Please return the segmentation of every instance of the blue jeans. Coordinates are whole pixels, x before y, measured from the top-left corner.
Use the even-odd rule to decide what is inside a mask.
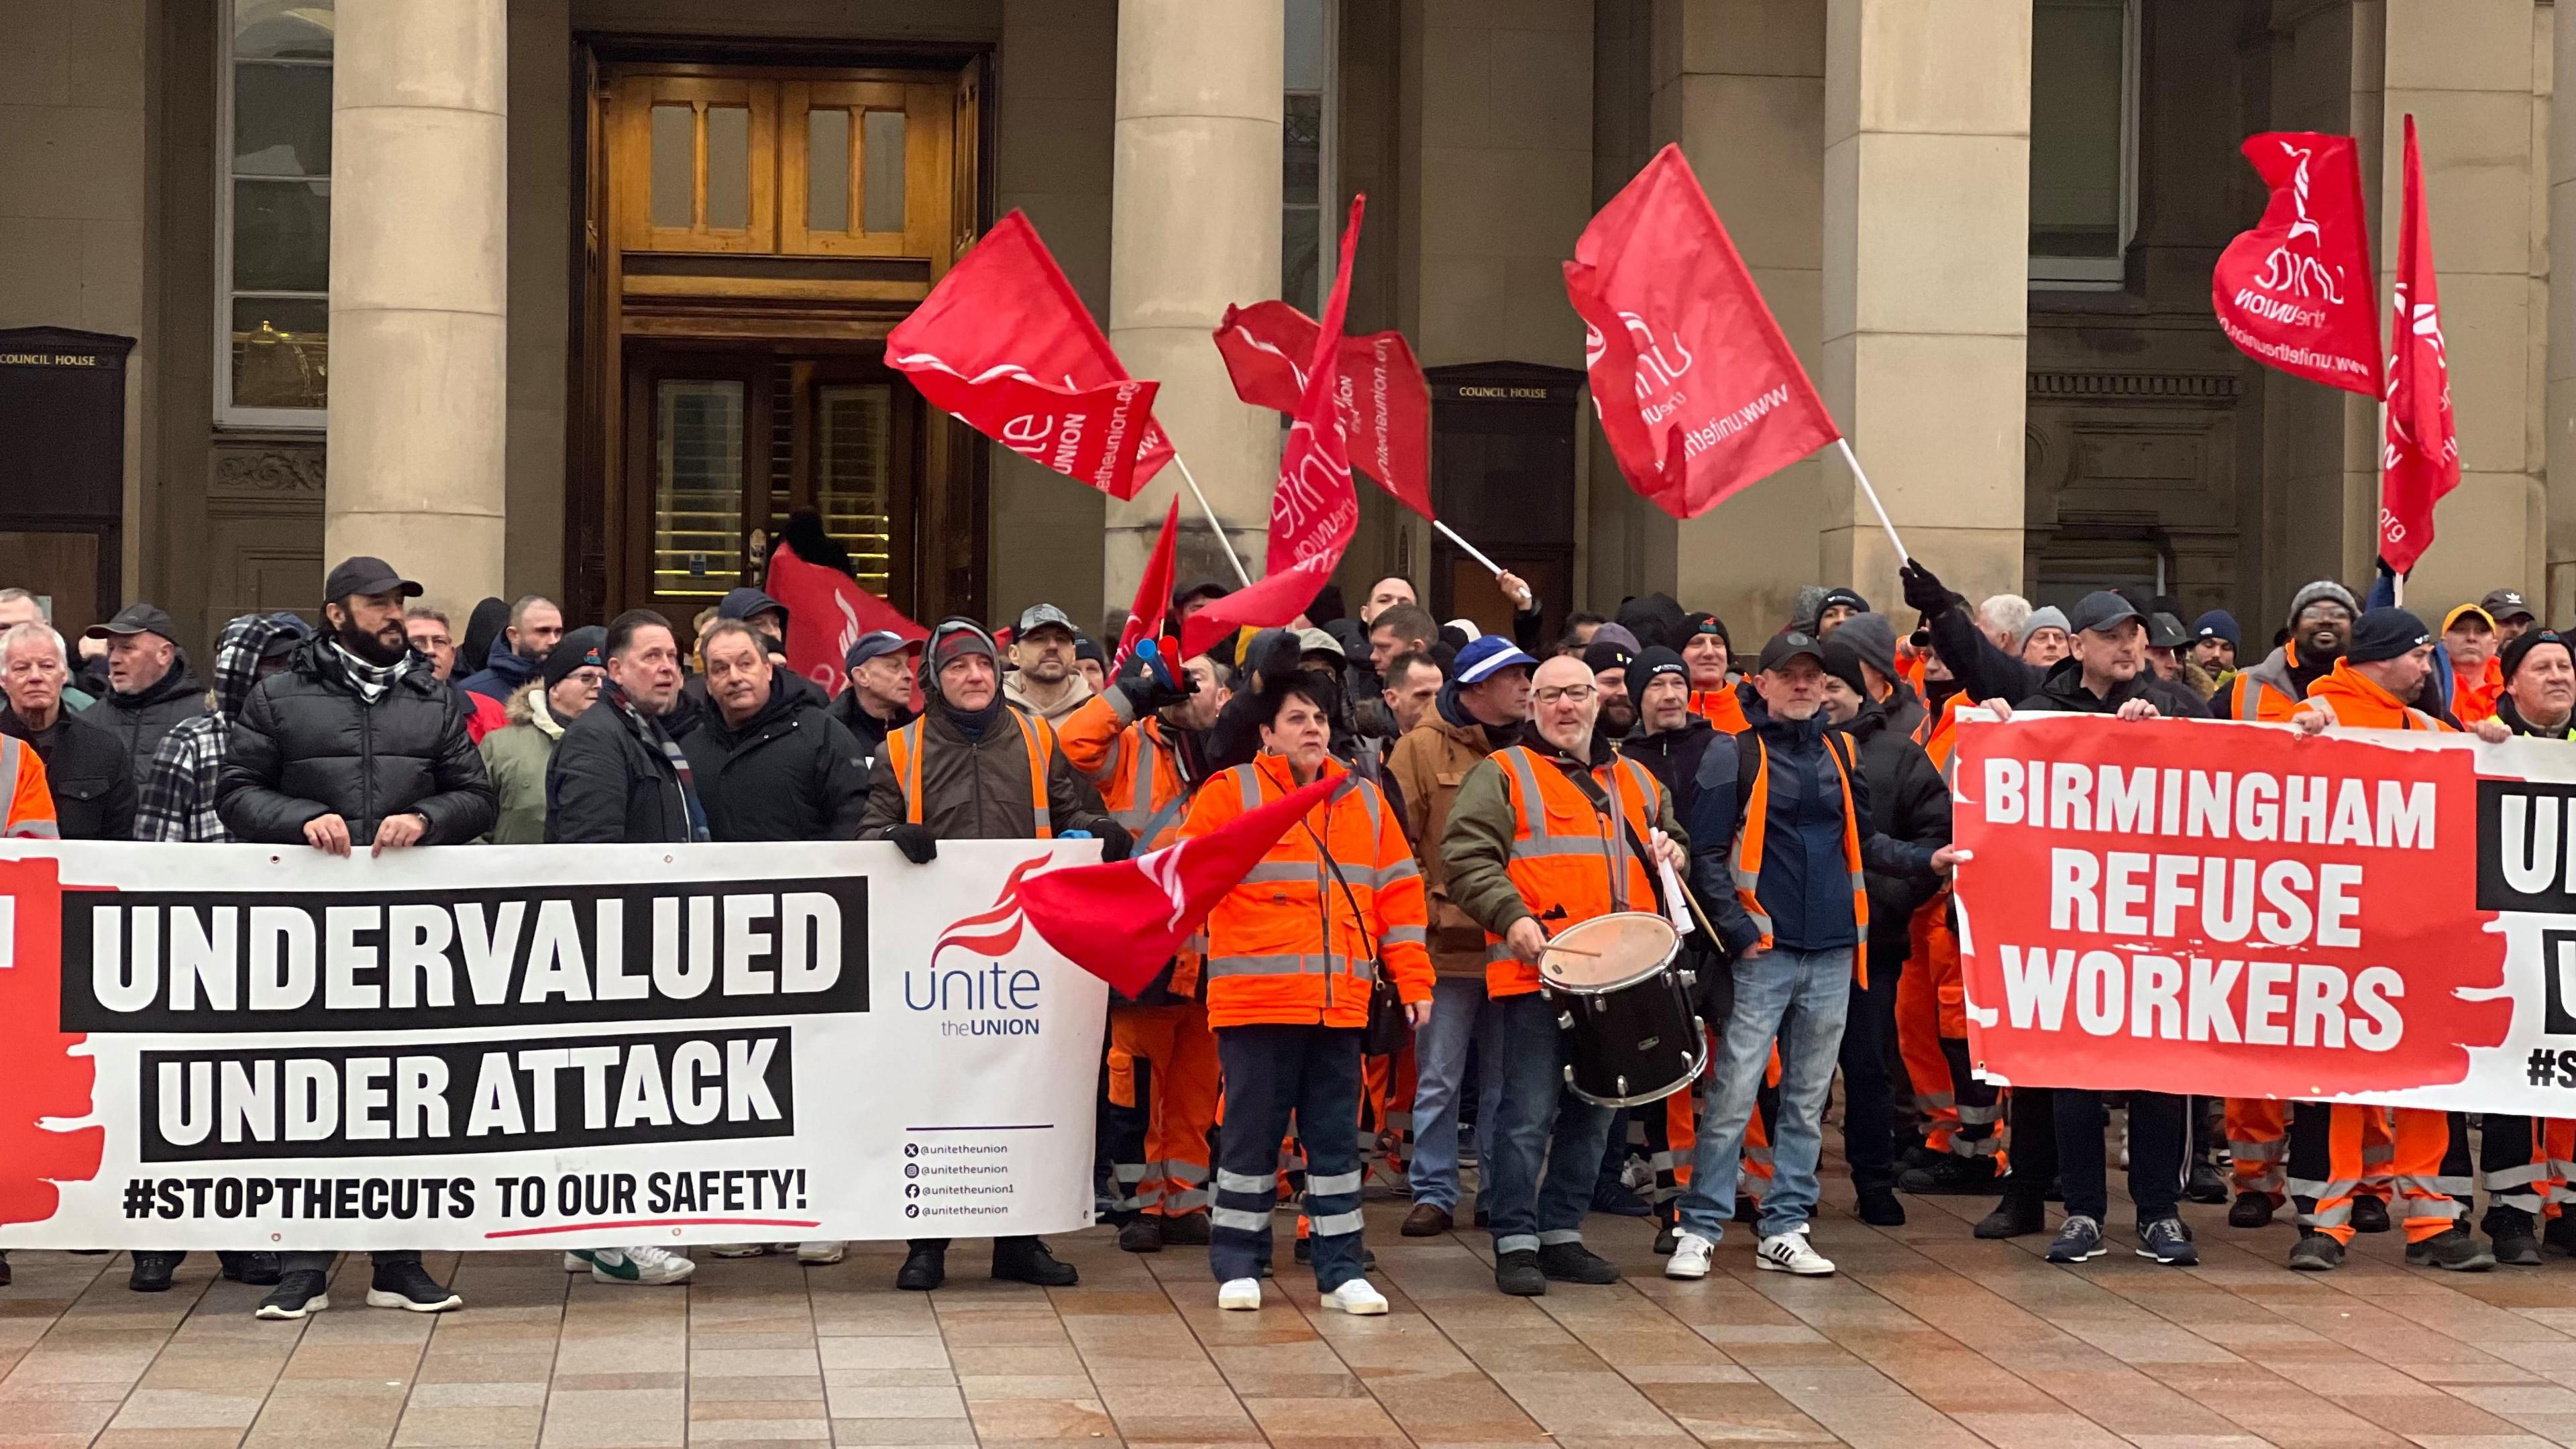
[[[1581,1226],[1591,1203],[1613,1109],[1587,1103],[1565,1089],[1566,1048],[1556,1020],[1559,1011],[1535,991],[1491,1001],[1497,1050],[1486,1057],[1488,1073],[1501,1076],[1501,1088],[1480,1196],[1498,1254],[1582,1241]]]
[[[1742,1145],[1776,1038],[1781,1051],[1782,1071],[1773,1139],[1775,1168],[1772,1185],[1762,1199],[1758,1231],[1765,1237],[1792,1231],[1807,1219],[1817,1201],[1822,1112],[1827,1101],[1853,992],[1853,948],[1806,952],[1775,948],[1754,959],[1733,964],[1736,997],[1704,1086],[1692,1184],[1679,1203],[1680,1228],[1715,1243],[1733,1214]]]
[[[1461,1194],[1459,1147],[1460,1096],[1472,1041],[1482,1062],[1476,1135],[1478,1160],[1489,1165],[1502,1085],[1498,1014],[1489,1007],[1483,978],[1442,976],[1435,979],[1432,1019],[1415,1037],[1418,1089],[1413,1107],[1414,1157],[1408,1173],[1414,1201],[1455,1213]]]

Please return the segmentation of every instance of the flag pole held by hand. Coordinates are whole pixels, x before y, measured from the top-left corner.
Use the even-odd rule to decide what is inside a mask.
[[[1879,497],[1870,483],[1854,451],[1846,438],[1837,437],[1835,441],[1863,493],[1867,498],[1886,532],[1900,562],[1910,558]]]
[[[1175,451],[1173,459],[1190,491],[1206,516],[1242,585],[1247,588],[1251,586],[1252,580],[1239,556],[1235,551],[1227,531],[1190,471],[1185,461]]]
[[[1439,519],[1435,517],[1430,520],[1434,528],[1477,562],[1500,578],[1504,572],[1501,567]],[[1519,604],[1524,611],[1534,606],[1534,599],[1525,586],[1519,593]]]

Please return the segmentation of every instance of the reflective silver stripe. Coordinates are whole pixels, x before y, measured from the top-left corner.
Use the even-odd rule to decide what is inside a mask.
[[[2333,1181],[2290,1177],[2285,1179],[2286,1186],[2292,1195],[2320,1199],[2332,1196],[2348,1196],[2359,1187],[2358,1180]]]
[[[2345,1226],[2349,1224],[2351,1217],[2351,1201],[2347,1198],[2339,1201],[2333,1208],[2298,1214],[2298,1222],[2303,1225],[2323,1228]]]
[[[1541,1246],[1550,1246],[1571,1243],[1580,1243],[1582,1239],[1581,1231],[1573,1229],[1561,1229],[1557,1230],[1542,1230],[1538,1236]]]
[[[1168,1215],[1178,1215],[1188,1212],[1194,1212],[1209,1205],[1211,1195],[1203,1188],[1192,1188],[1168,1193],[1164,1199],[1164,1206]]]
[[[1962,1125],[1984,1125],[2000,1121],[2004,1114],[2004,1107],[1999,1102],[1983,1106],[1968,1104],[1960,1105],[1957,1110],[1959,1120]]]
[[[1263,860],[1244,875],[1242,883],[1259,884],[1316,883],[1321,873],[1316,865],[1308,862]]]
[[[1381,938],[1383,943],[1390,944],[1406,943],[1427,944],[1427,928],[1422,926],[1398,926],[1387,929]]]
[[[1997,1155],[2001,1149],[2001,1139],[1990,1136],[1972,1139],[1963,1133],[1952,1137],[1950,1155],[1970,1158]]]
[[[1210,1213],[1212,1227],[1251,1233],[1259,1233],[1269,1230],[1272,1221],[1271,1213],[1250,1211],[1217,1206]]]
[[[1131,800],[1136,804],[1150,808],[1155,778],[1156,755],[1153,734],[1142,724],[1133,727],[1138,751],[1136,765],[1131,784]],[[1123,731],[1119,738],[1123,742],[1126,736]]]
[[[1535,1234],[1514,1234],[1496,1238],[1494,1248],[1497,1254],[1505,1254],[1517,1251],[1536,1251],[1541,1245],[1541,1239]]]
[[[1524,748],[1515,746],[1502,751],[1499,757],[1510,772],[1522,801],[1521,815],[1528,825],[1528,834],[1532,841],[1550,838],[1551,834],[1539,784],[1532,767],[1530,753]],[[1516,843],[1513,850],[1515,856],[1523,853],[1521,843]]]
[[[1208,1173],[1204,1167],[1185,1162],[1166,1162],[1161,1165],[1166,1175],[1173,1180],[1194,1185],[1201,1185],[1207,1181]]]
[[[1086,776],[1096,783],[1114,775],[1124,752],[1125,733],[1121,731],[1112,735],[1101,763],[1096,772],[1091,772]]]
[[[2277,1138],[2259,1142],[2230,1139],[2228,1144],[2231,1156],[2238,1161],[2277,1161],[2286,1159],[2286,1140]]]
[[[2482,1174],[2483,1185],[2491,1192],[2516,1187],[2533,1186],[2549,1175],[2545,1164],[2534,1163],[2512,1168],[2488,1170]]]
[[[1355,1193],[1361,1189],[1362,1173],[1355,1170],[1349,1173],[1328,1175],[1309,1175],[1307,1186],[1308,1194],[1318,1196]]]
[[[1220,1167],[1216,1173],[1216,1184],[1219,1191],[1239,1193],[1265,1193],[1273,1190],[1274,1178],[1241,1174]]]
[[[1913,1100],[1918,1111],[1927,1113],[1938,1112],[1955,1113],[1957,1105],[1955,1094],[1950,1092],[1918,1093]]]
[[[1486,957],[1488,964],[1497,964],[1515,961],[1519,959],[1507,942],[1497,941],[1489,945]]]
[[[1365,883],[1373,889],[1382,889],[1399,881],[1418,877],[1420,873],[1418,865],[1411,857],[1405,857],[1393,864],[1383,867],[1357,869],[1348,872],[1355,880]]]
[[[2470,1194],[2473,1190],[2473,1180],[2466,1176],[2437,1175],[2428,1177],[2402,1176],[2396,1180],[2400,1190],[2414,1190],[2455,1198]]]
[[[1357,1209],[1350,1212],[1317,1216],[1310,1218],[1311,1231],[1316,1237],[1354,1235],[1360,1233],[1363,1226],[1363,1216]]]
[[[5,833],[8,838],[54,840],[61,839],[58,822],[49,821],[26,821],[11,824]]]
[[[1516,859],[1575,856],[1606,860],[1611,854],[1608,844],[1597,838],[1545,835],[1514,842],[1510,855]]]
[[[17,780],[22,766],[22,742],[14,736],[0,735],[0,790],[8,793],[11,799],[0,802],[0,811],[4,811],[14,802]],[[56,821],[18,820],[0,816],[0,824],[6,827],[0,834],[10,838],[33,839],[60,839],[59,825]]]
[[[1262,791],[1259,773],[1255,765],[1236,766],[1230,773],[1234,774],[1243,810],[1249,811],[1258,808],[1262,802]]]
[[[1113,1163],[1113,1173],[1115,1180],[1121,1183],[1135,1183],[1143,1181],[1146,1175],[1146,1167],[1141,1163]]]
[[[2256,721],[2260,719],[2260,699],[2265,687],[2262,682],[2250,674],[2240,675],[2236,714],[2236,718],[2242,721]]]
[[[1112,1197],[1111,1204],[1113,1211],[1130,1212],[1139,1210],[1143,1205],[1139,1197],[1131,1195]]]
[[[1207,959],[1205,974],[1210,977],[1269,975],[1296,975],[1311,972],[1321,974],[1329,958],[1321,955],[1284,954],[1248,956],[1212,956]]]
[[[2466,1213],[2466,1207],[2459,1199],[2446,1196],[2412,1197],[2406,1201],[2405,1219],[2411,1221],[2461,1217]]]

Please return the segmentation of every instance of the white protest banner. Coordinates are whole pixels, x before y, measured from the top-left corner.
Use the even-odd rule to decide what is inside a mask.
[[[953,842],[922,867],[883,844],[483,847],[335,859],[312,850],[80,843],[0,849],[0,1247],[547,1249],[598,1244],[975,1236],[1073,1230],[1092,1219],[1093,1115],[1107,988],[1027,931],[985,929],[1010,880],[1039,862],[1088,863],[1096,843]]]
[[[2576,1111],[2576,745],[2523,737],[2488,746],[2456,733],[2339,729],[2311,739],[2282,726],[2026,714],[2005,723],[1963,722],[1956,776],[1955,839],[1973,853],[1957,874],[1956,895],[1971,1050],[1981,1072],[2001,1082],[2566,1116]]]

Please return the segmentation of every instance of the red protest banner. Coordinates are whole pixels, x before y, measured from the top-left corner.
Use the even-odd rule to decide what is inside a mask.
[[[1697,515],[1840,435],[1676,144],[1666,146],[1588,225],[1564,271],[1569,300],[1586,325],[1587,362],[1597,412],[1622,472],[1640,494],[1679,519]]]
[[[2008,1083],[2291,1099],[2357,1096],[2403,1104],[2527,1110],[2525,1062],[2507,1043],[2537,1029],[2543,1003],[2505,993],[2508,982],[2536,982],[2542,965],[2497,925],[2501,905],[2560,912],[2576,902],[2503,891],[2518,861],[2528,875],[2533,801],[2511,811],[2481,787],[2480,769],[2538,755],[2524,741],[2474,752],[2462,737],[2375,731],[2310,738],[2280,727],[2027,714],[2004,724],[1964,720],[1959,734],[1954,831],[1973,857],[1958,869],[1956,897],[1971,1050],[1982,1070]],[[2560,786],[2536,786],[2548,799],[2548,841],[2536,858],[2555,877]]]
[[[1122,667],[1137,643],[1145,638],[1160,638],[1170,606],[1176,568],[1178,498],[1174,497],[1154,549],[1139,582],[1126,623],[1122,629],[1111,664],[1112,674]]]
[[[848,649],[864,634],[886,629],[916,643],[927,639],[927,631],[837,569],[803,560],[783,538],[770,553],[766,588],[788,612],[786,651],[790,667],[835,697],[848,682],[843,665]]]
[[[2356,146],[2349,136],[2279,132],[2253,135],[2241,150],[2272,192],[2261,222],[2229,243],[2213,269],[2213,303],[2218,322],[2239,350],[2268,366],[2333,387],[2377,396],[2380,384],[2375,286]]]
[[[2461,467],[2451,403],[2447,361],[2414,116],[2405,116],[2401,224],[2391,334],[2380,521],[2380,554],[2401,574],[2411,570],[2434,539],[2434,504],[2460,484]]]
[[[1131,379],[1025,216],[1015,209],[982,238],[887,337],[886,364],[906,373],[931,403],[1034,461],[1123,500],[1132,499],[1174,453],[1150,416],[1157,383]]]
[[[1343,338],[1337,353],[1338,402],[1349,437],[1353,463],[1401,503],[1426,519],[1432,516],[1428,467],[1430,409],[1427,380],[1401,332],[1388,331]],[[1319,325],[1285,302],[1275,300],[1229,308],[1214,337],[1241,400],[1285,413],[1294,412],[1305,387],[1307,360],[1312,357]]]

